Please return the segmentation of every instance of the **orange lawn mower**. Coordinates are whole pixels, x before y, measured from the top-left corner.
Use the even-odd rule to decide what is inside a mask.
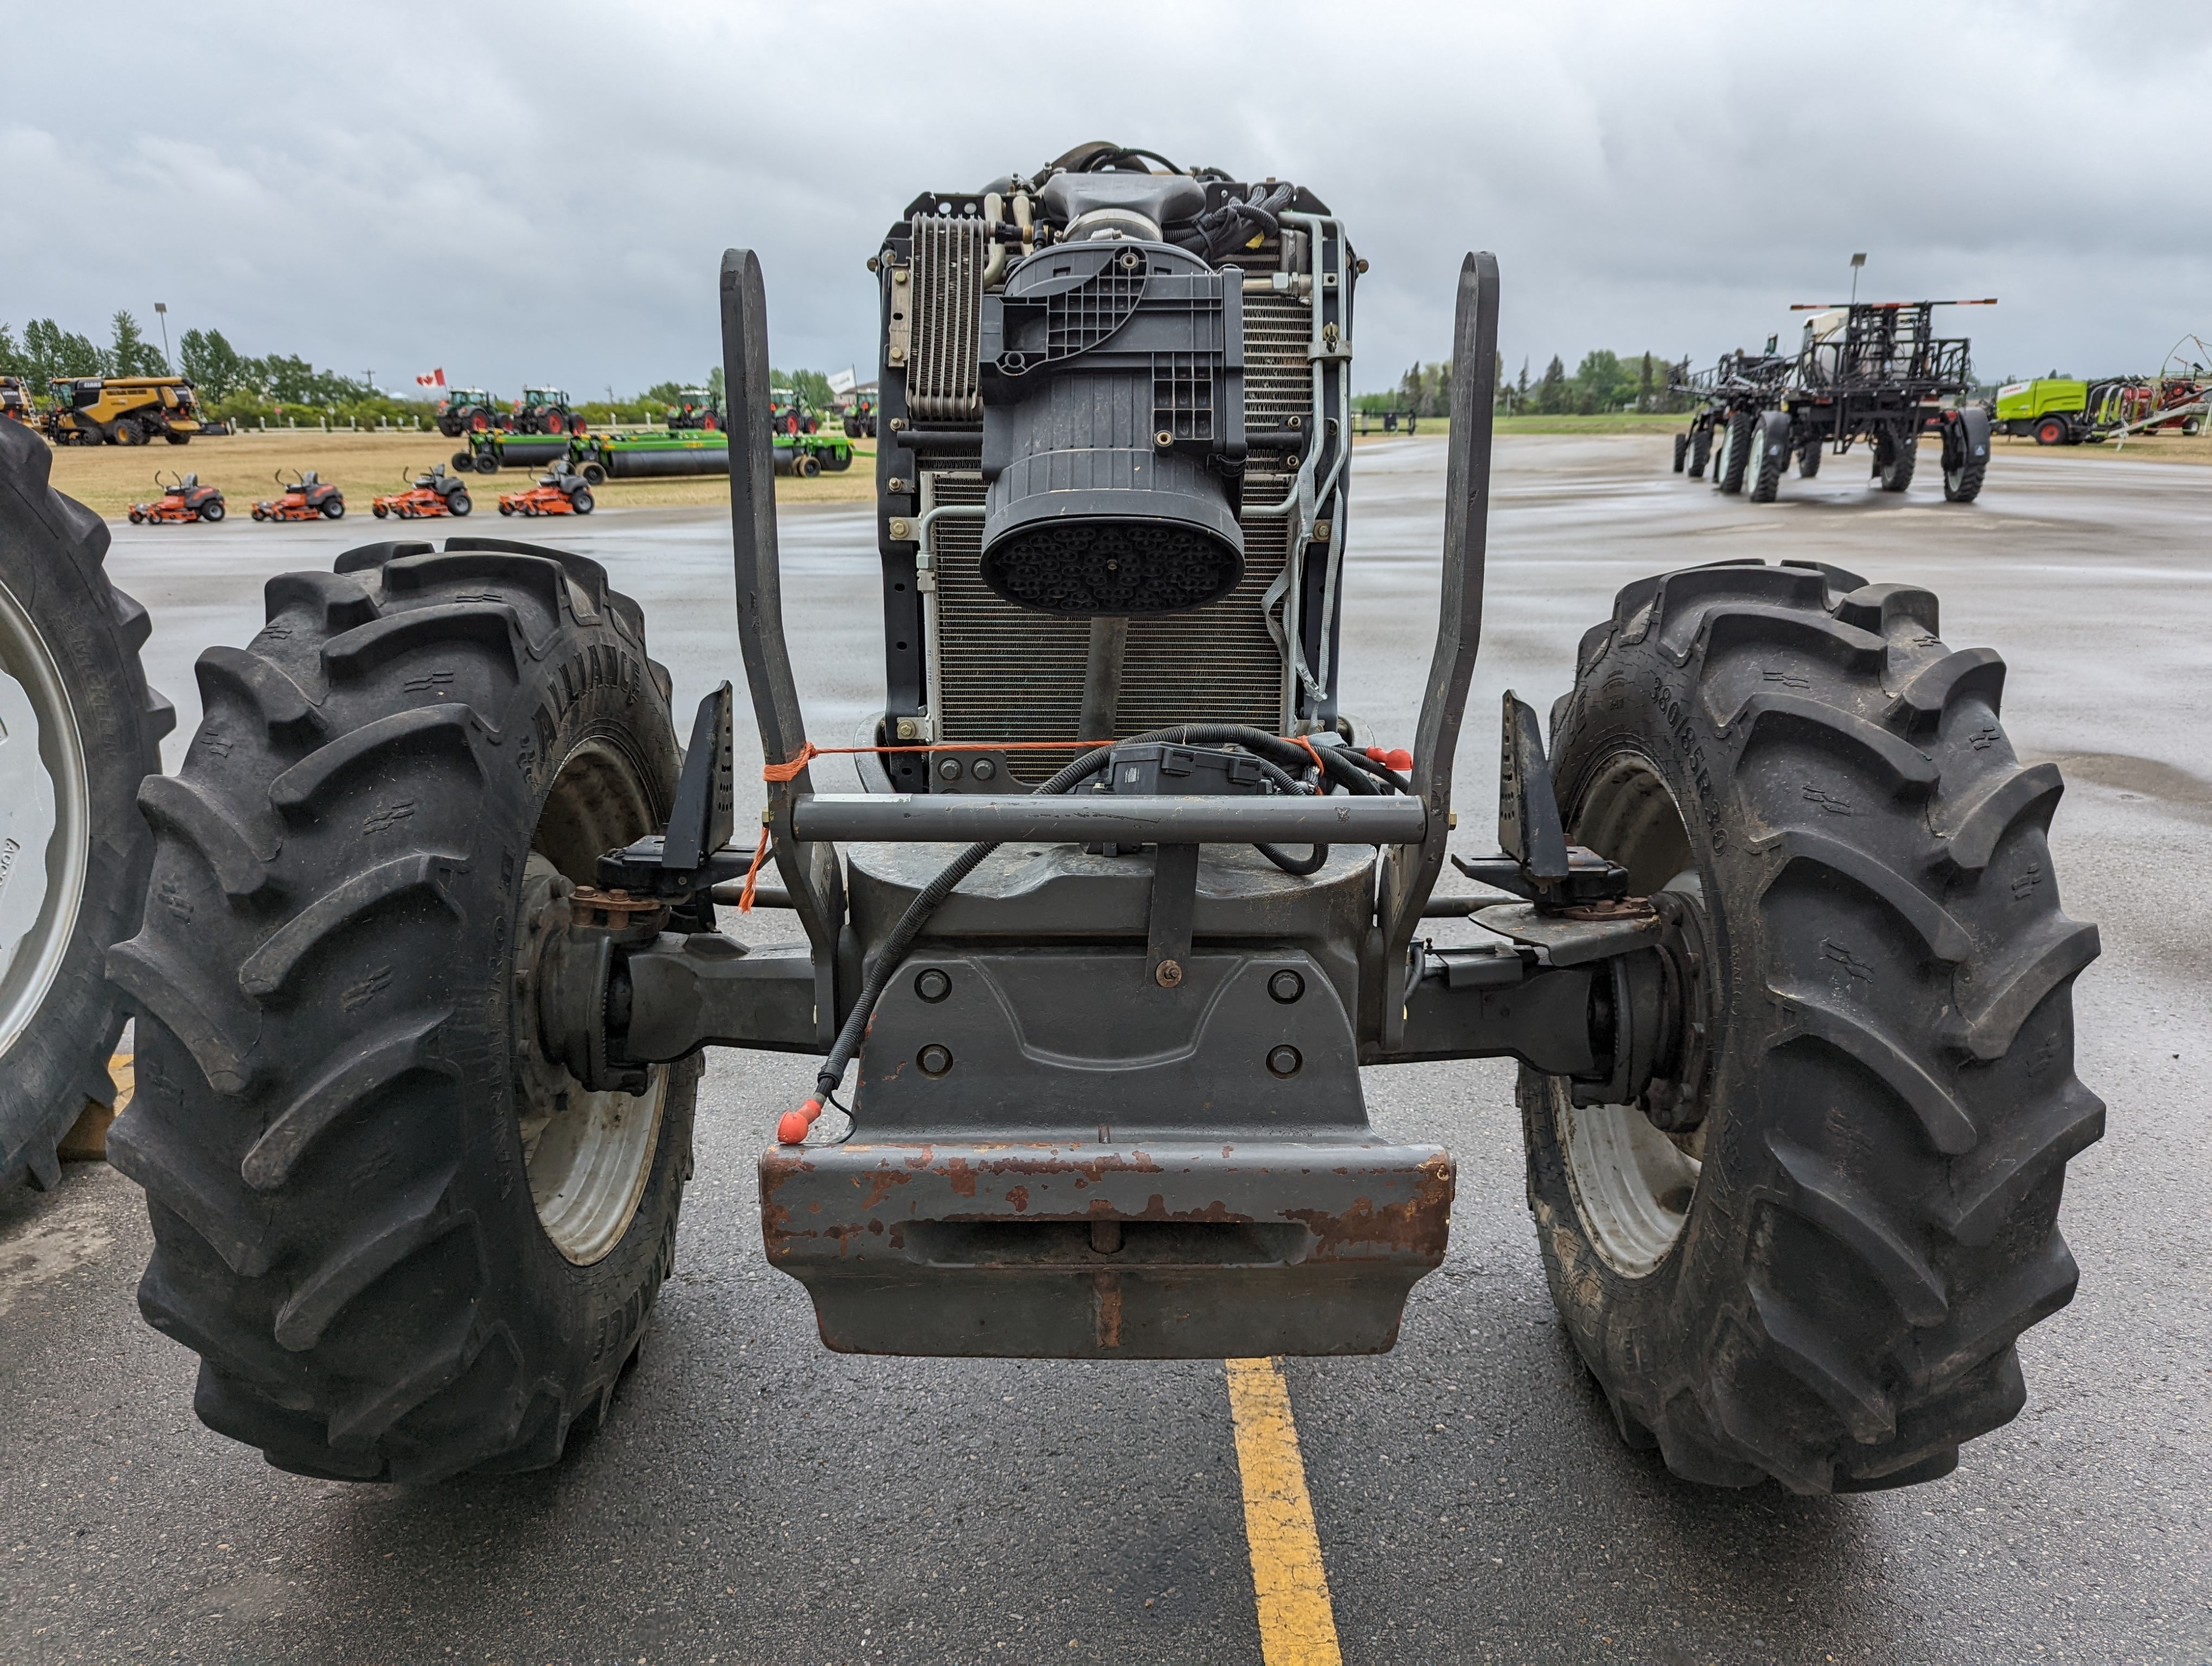
[[[162,497],[154,502],[132,504],[126,515],[132,525],[206,521],[211,524],[223,520],[227,510],[222,491],[215,486],[202,486],[196,472],[166,479],[157,471],[155,483],[164,489]]]
[[[469,515],[473,506],[464,477],[449,473],[442,462],[426,473],[414,475],[410,489],[401,493],[379,496],[373,500],[372,514],[380,519],[392,517],[408,519]]]
[[[592,514],[595,502],[588,483],[584,477],[573,471],[564,465],[540,477],[538,485],[521,492],[500,494],[498,508],[503,517],[520,514],[529,516]]]
[[[318,471],[290,471],[292,477],[288,481],[285,470],[279,470],[275,477],[283,492],[278,498],[257,502],[250,513],[255,521],[301,521],[323,518],[335,520],[344,516],[345,508],[341,489],[333,483],[320,482]]]

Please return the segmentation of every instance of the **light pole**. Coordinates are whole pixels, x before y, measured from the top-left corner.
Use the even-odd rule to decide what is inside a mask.
[[[165,301],[157,301],[155,304],[155,309],[160,320],[164,340],[164,354],[165,366],[173,370],[173,362],[171,358],[167,328],[167,308]]]
[[[1850,297],[1852,306],[1856,301],[1856,290],[1859,273],[1865,264],[1867,258],[1866,252],[1854,252],[1850,257],[1850,261],[1852,275]]]

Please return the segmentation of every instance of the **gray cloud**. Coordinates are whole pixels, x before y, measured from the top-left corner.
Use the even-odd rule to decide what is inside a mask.
[[[2152,367],[2185,331],[2212,331],[2205,227],[2212,196],[2191,117],[2212,66],[2212,15],[2172,8],[1860,4],[1850,8],[1127,3],[1106,18],[1026,4],[634,6],[600,3],[495,12],[448,6],[244,7],[118,16],[112,8],[40,9],[10,19],[11,99],[0,107],[0,239],[15,254],[0,280],[0,320],[50,314],[97,335],[113,309],[170,302],[173,326],[217,325],[246,351],[292,351],[394,385],[431,366],[503,388],[546,376],[582,392],[701,373],[715,356],[714,269],[723,246],[750,242],[768,267],[777,361],[831,368],[872,359],[874,292],[862,264],[886,223],[920,190],[968,188],[1097,136],[1311,185],[1346,217],[1374,271],[1360,298],[1362,386],[1447,350],[1453,271],[1469,246],[1501,254],[1509,363],[1606,346],[1711,356],[1791,327],[1787,304],[1837,298],[1850,250],[1870,252],[1863,293],[2001,296],[2000,307],[1960,315],[1984,374]],[[144,27],[161,40],[120,74],[117,34]]]

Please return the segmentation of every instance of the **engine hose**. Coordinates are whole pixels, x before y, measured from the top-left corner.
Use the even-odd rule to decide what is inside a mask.
[[[1413,791],[1410,779],[1392,769],[1386,764],[1373,759],[1353,749],[1343,749],[1343,755],[1354,768],[1378,780],[1388,783],[1391,789],[1402,793]]]
[[[1317,872],[1328,860],[1330,846],[1316,844],[1306,859],[1295,860],[1285,855],[1273,845],[1255,842],[1253,848],[1283,872],[1292,876],[1304,877]]]
[[[886,939],[817,1077],[815,1095],[779,1120],[776,1139],[783,1145],[800,1145],[826,1104],[835,1104],[834,1094],[865,1036],[874,1006],[930,919],[951,894],[1000,844],[996,841],[974,843],[955,858],[915,896]],[[1288,776],[1287,769],[1310,767],[1318,757],[1325,775],[1355,793],[1374,794],[1381,791],[1372,778],[1344,759],[1342,747],[1312,748],[1244,725],[1186,724],[1131,737],[1129,741],[1193,745],[1236,743]],[[1112,748],[1100,746],[1083,754],[1035,790],[1038,795],[1064,793],[1109,763]],[[1316,872],[1327,858],[1328,847],[1315,847],[1310,866],[1296,865],[1264,845],[1261,852],[1288,873]]]

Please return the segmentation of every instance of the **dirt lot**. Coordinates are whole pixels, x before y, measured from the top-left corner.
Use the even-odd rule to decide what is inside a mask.
[[[449,459],[458,445],[441,435],[311,430],[273,431],[200,438],[184,447],[56,448],[52,477],[55,486],[108,517],[121,517],[133,502],[159,496],[152,477],[157,470],[197,471],[204,482],[222,487],[230,514],[244,517],[255,500],[276,495],[275,474],[280,470],[313,470],[342,487],[350,513],[367,518],[372,496],[403,489],[414,474]],[[607,483],[594,493],[603,507],[726,504],[726,482],[717,476],[701,478]],[[853,468],[809,481],[778,480],[778,501],[797,503],[867,501],[872,495],[874,445],[866,441],[858,446]],[[495,508],[497,490],[521,490],[534,480],[537,470],[513,469],[483,477],[473,493],[486,510]]]

